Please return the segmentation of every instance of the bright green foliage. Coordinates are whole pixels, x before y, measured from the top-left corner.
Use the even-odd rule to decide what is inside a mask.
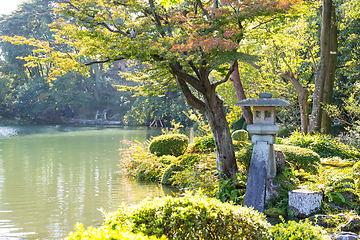
[[[99,228],[95,228],[90,226],[89,228],[85,230],[82,224],[77,224],[75,228],[76,232],[71,232],[67,238],[64,239],[69,240],[81,240],[85,239],[92,240],[109,239],[128,240],[164,240],[168,239],[164,236],[160,238],[158,238],[154,236],[147,236],[142,233],[139,233],[135,234],[125,229],[124,230],[120,229],[113,229],[106,225],[104,225]]]
[[[331,213],[331,208],[330,204],[334,205],[335,203],[338,207],[345,208],[350,208],[355,210],[359,208],[358,202],[359,196],[354,189],[355,189],[354,184],[352,180],[352,168],[341,168],[337,169],[333,168],[325,168],[320,165],[318,174],[314,175],[310,175],[305,183],[309,188],[315,191],[321,191],[324,197],[323,198],[322,211],[326,214]],[[350,198],[349,196],[354,196]],[[335,209],[336,211],[339,209]]]
[[[190,152],[208,153],[211,152],[215,151],[215,142],[213,136],[210,134],[202,137],[197,137],[194,139],[194,143],[192,144],[190,148]]]
[[[165,197],[152,200],[145,200],[136,206],[130,208],[122,207],[117,212],[110,214],[106,217],[105,224],[114,228],[126,224],[129,229],[135,233],[141,232],[149,236],[154,235],[159,237],[164,235],[170,239],[179,239],[183,240],[188,239],[270,239],[269,224],[266,220],[264,215],[246,207],[236,206],[226,203],[222,203],[218,200],[200,195],[191,196],[189,194],[184,197],[179,198]]]
[[[355,182],[356,191],[360,193],[360,161],[358,161],[353,167],[353,178]]]
[[[162,175],[161,179],[161,183],[167,185],[172,185],[173,182],[172,177],[176,171],[181,171],[189,167],[192,167],[200,161],[200,156],[196,154],[186,154],[179,156],[176,160],[166,167]]]
[[[288,127],[283,127],[277,134],[276,136],[281,138],[285,138],[290,136],[292,133],[292,132],[296,130],[296,127],[294,126],[286,126]]]
[[[302,148],[293,146],[278,145],[274,145],[275,150],[284,153],[285,159],[290,165],[296,169],[303,169],[308,172],[315,173],[317,172],[317,166],[320,162],[320,158],[319,155],[309,149]],[[253,148],[253,145],[249,145],[239,150],[236,155],[237,162],[241,163],[247,169],[249,169],[250,165]]]
[[[248,139],[248,132],[246,130],[242,129],[238,130],[237,130],[232,133],[232,139],[236,141],[247,141]]]
[[[187,149],[189,140],[186,135],[178,134],[163,134],[152,139],[152,140],[149,145],[149,151],[154,154],[158,156],[166,155],[179,156],[183,154]]]
[[[326,233],[321,227],[314,225],[306,219],[305,221],[302,221],[298,223],[294,221],[289,221],[286,223],[284,222],[276,225],[270,228],[270,230],[273,235],[273,239],[280,240],[320,240],[329,239],[331,238],[326,235]]]
[[[247,177],[247,175],[238,173],[237,175],[237,179],[219,179],[218,182],[218,189],[216,189],[216,192],[215,197],[221,201],[222,202],[229,202],[233,203],[237,205],[243,205],[245,196]]]
[[[120,165],[126,175],[133,177],[139,180],[152,181],[157,181],[159,180],[164,169],[166,166],[177,159],[173,156],[167,155],[166,156],[158,157],[150,153],[147,149],[148,148],[139,142],[123,141],[125,144],[129,145],[129,148],[125,150],[121,150],[122,157],[121,160]]]
[[[278,209],[285,213],[284,216],[286,215],[291,216],[295,216],[294,215],[293,211],[289,208],[289,198],[288,193],[296,188],[299,184],[299,182],[295,175],[295,171],[290,167],[286,166],[283,172],[277,172],[277,174],[274,180],[275,186],[277,186],[276,188],[276,192],[277,194],[272,195],[266,202],[265,208],[268,209]]]
[[[251,145],[249,145],[242,148],[237,152],[236,153],[236,158],[237,162],[244,166],[247,169],[249,169],[252,155],[253,147],[255,146]]]
[[[283,153],[285,157],[285,159],[293,168],[298,169],[302,169],[308,172],[313,173],[317,173],[317,168],[320,163],[320,158],[318,154],[313,151],[309,149],[294,146],[280,145],[275,145],[275,150]]]
[[[304,148],[308,148],[319,154],[321,158],[326,158],[331,157],[338,156],[344,159],[351,159],[355,160],[360,158],[360,152],[353,148],[349,146],[335,140],[328,135],[316,134],[311,135],[309,134],[304,135],[297,131],[288,138],[281,140],[282,144],[289,145],[298,146]]]

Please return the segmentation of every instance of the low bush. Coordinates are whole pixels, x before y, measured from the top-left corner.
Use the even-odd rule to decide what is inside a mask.
[[[249,142],[245,141],[239,141],[233,140],[233,142],[234,150],[237,151],[241,150],[241,149],[246,146],[253,145]]]
[[[275,151],[279,151],[283,153],[288,164],[289,164],[296,169],[303,169],[308,172],[315,173],[317,172],[317,167],[320,162],[320,158],[319,155],[309,149],[302,148],[294,146],[278,145],[274,145]],[[236,155],[237,162],[241,164],[247,168],[245,169],[249,169],[250,165],[253,148],[253,145],[248,145],[239,150]]]
[[[133,177],[139,180],[150,181],[159,181],[163,171],[170,163],[176,160],[176,157],[168,155],[158,157],[150,153],[147,149],[146,144],[142,144],[138,142],[127,141],[123,141],[129,148],[120,150],[122,155],[120,163],[120,167],[127,176]]]
[[[248,132],[246,130],[242,129],[238,130],[237,130],[233,132],[231,136],[233,140],[238,141],[247,141],[249,136],[248,137]]]
[[[183,171],[185,169],[189,167],[191,167],[198,163],[200,160],[200,156],[196,154],[186,154],[178,157],[178,158],[165,168],[161,178],[161,183],[165,185],[172,185],[174,181],[171,179],[175,172],[179,171]]]
[[[283,153],[285,157],[285,159],[293,168],[298,170],[302,169],[306,171],[311,173],[316,174],[318,170],[318,166],[320,163],[320,156],[312,150],[304,148],[294,146],[280,145],[274,145],[274,147],[275,151],[279,151]]]
[[[71,232],[67,238],[64,239],[69,240],[81,240],[85,239],[89,240],[110,239],[133,240],[164,240],[168,239],[164,236],[160,238],[158,238],[154,236],[147,236],[142,233],[139,233],[135,234],[125,229],[124,230],[114,229],[113,229],[108,226],[102,226],[99,228],[95,228],[90,226],[89,228],[85,230],[82,224],[77,224],[75,228],[76,232]]]
[[[190,148],[190,152],[193,153],[205,153],[214,152],[216,147],[215,146],[215,142],[213,137],[214,136],[210,134],[202,137],[196,137],[194,140],[193,144],[191,144]]]
[[[305,135],[297,131],[296,131],[289,137],[281,140],[281,144],[297,146],[310,149],[319,154],[320,158],[326,158],[338,156],[344,159],[360,159],[360,152],[346,144],[340,142],[328,135],[316,134],[311,135],[307,134]]]
[[[313,223],[307,220],[306,220],[299,222],[291,221],[280,223],[276,225],[271,227],[270,230],[273,236],[273,239],[280,240],[286,240],[290,239],[295,240],[301,240],[305,239],[310,240],[318,240],[329,239],[331,238],[327,236],[325,231],[320,227],[312,224]]]
[[[170,155],[177,156],[175,157],[182,155],[186,151],[188,146],[189,140],[186,135],[178,134],[163,134],[152,139],[152,140],[149,145],[149,151],[157,156]]]
[[[280,138],[286,138],[290,136],[291,136],[291,135],[297,128],[294,126],[286,126],[288,127],[283,127],[277,134],[276,136]]]
[[[235,153],[236,159],[236,161],[247,169],[249,169],[252,155],[253,149],[253,145],[247,145],[242,148],[241,148]]]
[[[323,193],[323,198],[321,210],[322,213],[326,214],[343,209],[351,209],[355,210],[359,208],[359,196],[356,192],[354,183],[351,178],[352,176],[352,168],[326,168],[320,165],[318,169],[319,170],[318,174],[314,175],[310,175],[308,181],[304,183],[308,188],[315,191],[319,191]]]
[[[360,161],[358,161],[353,167],[353,178],[355,182],[355,185],[356,191],[360,193]]]
[[[155,236],[160,237],[164,235],[170,239],[271,239],[269,229],[270,225],[266,220],[264,215],[248,208],[220,202],[219,200],[199,195],[192,196],[188,194],[180,198],[165,197],[152,200],[145,200],[133,208],[121,207],[117,212],[107,215],[105,223],[114,229],[120,226],[126,227],[134,233],[143,233],[149,236]]]

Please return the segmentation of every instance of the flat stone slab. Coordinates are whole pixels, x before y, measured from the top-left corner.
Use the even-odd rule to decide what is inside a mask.
[[[307,217],[313,213],[320,209],[322,200],[323,197],[321,192],[317,192],[306,189],[298,189],[288,192],[289,196],[289,206],[298,216],[302,218]]]

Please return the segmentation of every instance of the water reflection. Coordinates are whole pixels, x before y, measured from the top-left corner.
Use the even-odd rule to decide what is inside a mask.
[[[76,222],[81,222],[86,226],[99,226],[102,222],[103,218],[99,208],[103,208],[106,212],[113,211],[121,204],[134,204],[149,196],[160,196],[164,194],[162,187],[156,184],[141,183],[119,176],[118,171],[119,156],[116,150],[125,147],[119,141],[126,139],[143,141],[153,135],[160,134],[158,130],[127,128],[129,129],[113,128],[81,128],[48,126],[50,127],[0,127],[0,190],[0,237],[14,239],[57,239],[65,237],[73,228]]]

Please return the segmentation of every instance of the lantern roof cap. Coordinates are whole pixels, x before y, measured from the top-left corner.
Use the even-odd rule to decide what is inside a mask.
[[[268,93],[260,93],[259,96],[259,98],[250,98],[242,100],[238,103],[235,105],[240,106],[287,106],[291,104],[287,101],[282,99],[274,98],[272,98],[272,94]]]

